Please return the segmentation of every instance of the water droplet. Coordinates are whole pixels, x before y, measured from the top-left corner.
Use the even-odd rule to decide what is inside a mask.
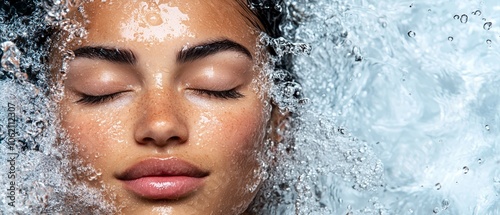
[[[155,13],[151,13],[146,15],[146,19],[147,23],[153,26],[157,26],[163,23],[162,19],[159,14]]]
[[[352,54],[357,62],[362,61],[363,57],[361,55],[361,51],[359,47],[358,46],[354,46],[352,50]]]
[[[412,31],[409,31],[408,34],[408,36],[413,38],[414,37],[416,36],[416,33]]]
[[[97,176],[96,175],[92,175],[88,177],[89,182],[90,181],[94,181],[97,180]]]
[[[464,174],[467,174],[469,172],[469,168],[466,166],[463,167]]]
[[[345,31],[342,31],[340,35],[342,38],[346,38],[348,35],[348,31],[344,30]]]
[[[453,41],[454,38],[451,36],[449,36],[448,39],[448,41]]]
[[[461,17],[458,15],[454,15],[453,18],[457,20]]]
[[[436,183],[435,186],[437,190],[440,190],[442,187],[440,183]]]
[[[441,203],[443,209],[445,210],[449,207],[449,203],[450,204],[448,199],[443,199]]]
[[[467,23],[468,21],[468,16],[466,14],[462,14],[464,15],[461,15],[460,20],[461,23]]]
[[[475,15],[479,16],[483,13],[479,10],[477,10],[473,12],[473,15]]]
[[[1,44],[1,49],[3,54],[1,60],[1,64],[4,69],[10,72],[14,72],[18,70],[19,70],[20,56],[21,54],[19,50],[14,43],[10,41],[6,41]]]
[[[485,125],[485,128],[488,132],[490,129],[489,125]],[[488,39],[487,41],[488,45],[489,44],[491,43],[491,39],[489,43],[488,43]]]
[[[436,214],[440,212],[440,209],[437,207],[436,206],[433,210],[433,213]]]
[[[45,125],[44,121],[37,121],[35,124],[37,128],[42,129],[46,126]]]
[[[483,159],[479,158],[478,161],[479,164],[481,164],[485,161]]]
[[[387,26],[387,22],[385,17],[379,17],[378,19],[378,23],[380,24],[382,28],[386,28]]]
[[[483,29],[488,30],[490,30],[492,26],[492,22],[486,22],[485,24],[484,22]]]

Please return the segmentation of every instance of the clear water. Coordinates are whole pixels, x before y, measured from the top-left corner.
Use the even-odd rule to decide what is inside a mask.
[[[295,139],[292,154],[283,153],[281,164],[272,172],[265,188],[279,191],[263,193],[257,198],[265,205],[259,211],[264,214],[499,214],[500,174],[496,167],[500,161],[498,152],[500,139],[499,72],[500,3],[492,0],[473,1],[422,0],[417,2],[401,0],[338,1],[325,0],[321,1],[288,1],[291,14],[284,27],[286,40],[271,41],[281,44],[285,52],[290,42],[295,45],[294,70],[298,71],[303,95],[307,100],[302,106],[285,95],[292,90],[278,85],[273,93],[281,105],[299,113],[288,133]],[[10,153],[8,133],[9,103],[15,104],[17,143],[14,148],[18,155],[15,160],[17,194],[14,207],[9,206],[8,192],[0,192],[0,211],[6,213],[35,214],[60,210],[85,213],[80,205],[94,205],[89,210],[104,212],[106,205],[100,205],[93,190],[73,184],[66,167],[71,166],[65,158],[72,150],[56,145],[57,122],[52,101],[48,98],[47,69],[39,58],[47,53],[47,47],[30,42],[44,28],[55,23],[71,27],[63,18],[62,1],[43,1],[33,14],[10,23],[0,18],[0,42],[2,46],[2,72],[0,76],[0,159],[4,161],[0,166],[2,190],[8,190],[12,180],[8,178]],[[89,196],[74,204],[61,196]],[[85,171],[91,178],[93,172]]]
[[[296,66],[303,81],[303,89],[310,100],[309,111],[331,120],[336,127],[344,128],[350,136],[366,143],[385,167],[382,186],[374,191],[356,191],[347,186],[329,185],[340,191],[333,192],[330,202],[338,215],[351,211],[356,214],[500,214],[498,185],[499,179],[498,165],[499,119],[499,44],[500,30],[498,26],[500,5],[497,1],[374,1],[297,1],[296,13],[304,14],[300,27],[292,32],[298,41],[309,43],[313,48],[310,56],[298,56]]]

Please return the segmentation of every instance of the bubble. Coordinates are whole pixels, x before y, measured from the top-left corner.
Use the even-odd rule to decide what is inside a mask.
[[[14,43],[10,41],[7,41],[0,44],[1,48],[3,54],[1,60],[1,65],[4,70],[14,73],[14,72],[19,70],[20,66],[20,63],[21,53],[17,47]]]
[[[437,207],[436,206],[433,210],[433,213],[436,214],[440,212],[440,209]]]
[[[440,190],[442,187],[440,183],[437,183],[435,184],[436,190]]]
[[[448,199],[443,199],[441,203],[442,208],[445,210],[449,207],[450,204]]]
[[[378,20],[379,25],[380,24],[382,28],[386,28],[387,26],[387,22],[385,18],[386,17],[379,17]]]
[[[340,35],[342,38],[347,38],[348,34],[348,31],[345,30],[341,32]]]
[[[453,18],[457,20],[461,18],[460,17],[459,15],[454,15]]]
[[[492,26],[492,22],[486,22],[485,24],[484,22],[483,29],[486,30],[490,30]]]
[[[462,14],[460,18],[460,22],[463,23],[467,23],[468,22],[468,18],[469,18],[466,14]]]
[[[479,158],[478,160],[478,164],[481,164],[485,161],[483,159]]]
[[[472,14],[477,16],[481,16],[482,12],[479,10],[477,10],[472,13]]]
[[[487,39],[486,42],[487,44],[491,44],[493,42],[489,39]],[[489,125],[487,129],[489,130]]]
[[[43,128],[45,125],[44,121],[38,121],[37,120],[36,125],[38,128]]]
[[[455,39],[451,36],[449,36],[448,39],[448,41],[453,41]]]
[[[357,62],[362,61],[363,58],[361,54],[360,48],[358,46],[354,46],[352,50],[352,54]]]
[[[408,34],[408,36],[412,38],[416,36],[416,33],[414,31],[410,31],[406,34]]]
[[[485,127],[486,131],[490,131],[490,129],[489,125],[485,125]],[[488,45],[489,44],[492,42],[489,43],[488,42],[488,39],[487,41]]]
[[[469,168],[466,166],[464,166],[463,169],[464,174],[467,174],[469,172]]]

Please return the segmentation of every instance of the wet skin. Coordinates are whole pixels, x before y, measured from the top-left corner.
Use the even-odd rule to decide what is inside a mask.
[[[99,179],[90,183],[98,188],[103,184],[106,188],[105,196],[125,214],[242,214],[254,197],[259,185],[257,153],[266,137],[266,128],[269,123],[270,107],[257,89],[260,84],[257,79],[259,72],[255,70],[257,33],[242,13],[243,9],[236,2],[228,1],[108,1],[104,3],[98,1],[83,5],[88,22],[85,26],[88,31],[87,38],[70,46],[77,57],[70,62],[64,86],[65,95],[60,104],[62,124],[79,150],[78,156],[102,173]]]

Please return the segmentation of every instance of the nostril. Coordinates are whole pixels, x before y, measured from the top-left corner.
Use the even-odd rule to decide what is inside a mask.
[[[153,138],[149,137],[147,137],[143,138],[143,141],[141,142],[146,143],[151,143],[155,141]]]
[[[181,137],[177,136],[173,136],[167,139],[156,138],[150,137],[146,137],[142,139],[141,143],[146,144],[153,144],[158,146],[162,146],[166,145],[170,143],[182,143],[183,141]]]
[[[174,137],[170,137],[169,140],[166,141],[173,142],[182,142],[182,139],[178,136],[172,136]]]

